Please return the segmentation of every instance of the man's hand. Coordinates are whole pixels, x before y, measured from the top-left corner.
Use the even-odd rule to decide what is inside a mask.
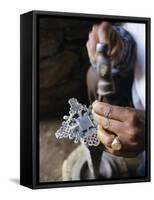
[[[133,108],[126,107],[114,106],[109,104],[96,101],[95,101],[92,106],[93,110],[92,111],[94,119],[98,124],[98,128],[97,133],[100,140],[105,147],[107,151],[114,155],[126,157],[134,157],[138,155],[140,153],[144,151],[145,139],[145,126],[144,111],[137,110]],[[113,141],[117,135],[121,143],[122,147],[120,150],[113,150],[111,145]]]
[[[95,64],[96,62],[96,46],[98,42],[108,44],[108,56],[110,56],[112,62],[116,63],[119,59],[121,54],[122,48],[122,42],[119,37],[115,30],[113,28],[111,24],[112,23],[106,22],[102,22],[102,23],[98,25],[94,25],[92,28],[92,30],[89,34],[89,39],[86,44],[89,58],[91,62],[91,63]]]

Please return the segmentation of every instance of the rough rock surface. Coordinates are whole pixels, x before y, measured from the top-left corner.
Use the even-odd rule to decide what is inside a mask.
[[[40,24],[39,39],[40,43],[39,47],[40,61],[39,67],[40,67],[39,85],[40,89],[39,95],[40,97],[39,101],[40,109],[40,117],[45,118],[54,114],[56,115],[60,112],[65,112],[65,106],[69,98],[73,97],[80,98],[83,102],[86,98],[86,73],[89,66],[90,65],[85,44],[88,38],[88,34],[94,22],[76,18],[72,19],[66,19],[65,17],[57,18],[56,17],[50,18],[40,18]]]
[[[62,179],[62,166],[63,162],[68,156],[78,145],[67,139],[57,140],[55,136],[55,133],[61,124],[61,119],[52,119],[49,121],[45,121],[40,123],[40,181],[43,182],[61,181]]]

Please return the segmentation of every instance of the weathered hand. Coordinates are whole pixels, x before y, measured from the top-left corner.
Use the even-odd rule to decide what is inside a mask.
[[[117,62],[121,54],[122,46],[122,42],[119,37],[115,30],[113,28],[111,24],[112,23],[107,22],[103,22],[100,24],[95,25],[92,27],[92,31],[89,34],[89,39],[86,44],[89,58],[91,62],[91,63],[95,64],[96,62],[96,45],[98,42],[108,44],[108,54],[111,58],[111,59],[114,63]]]
[[[94,119],[98,124],[98,128],[97,133],[103,145],[105,146],[106,150],[112,154],[119,156],[128,157],[134,157],[138,155],[140,153],[144,151],[145,139],[145,126],[144,111],[138,110],[133,108],[127,107],[114,106],[109,104],[96,101],[95,101],[92,106],[92,111]],[[111,145],[113,141],[117,135],[123,147],[119,150],[113,150]]]

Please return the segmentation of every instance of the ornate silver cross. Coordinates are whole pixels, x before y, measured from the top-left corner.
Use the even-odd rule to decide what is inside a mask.
[[[68,101],[70,105],[70,107],[69,116],[65,116],[63,117],[64,121],[63,120],[62,125],[60,128],[55,134],[55,135],[57,139],[68,138],[74,140],[74,143],[76,143],[80,142],[85,144],[88,146],[98,146],[100,142],[101,141],[97,138],[96,131],[96,124],[93,119],[91,112],[91,110],[86,107],[86,106],[79,103],[76,98],[72,98]]]

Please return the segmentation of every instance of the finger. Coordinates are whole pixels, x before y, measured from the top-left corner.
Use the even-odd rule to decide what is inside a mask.
[[[109,131],[117,135],[119,135],[123,134],[123,133],[125,129],[124,123],[122,123],[122,122],[111,119],[106,118],[92,111],[93,117],[96,122],[97,123],[104,128],[104,129]]]
[[[89,47],[89,39],[86,44],[87,50]]]
[[[112,31],[112,33],[110,37],[110,40],[109,45],[110,43],[109,47],[110,45],[109,51],[110,49],[110,55],[113,61],[114,59],[114,62],[117,62],[120,57],[123,46],[122,42],[120,38],[116,32],[117,31]]]
[[[95,63],[96,61],[96,51],[95,53],[96,49],[95,51],[95,46],[90,44],[92,43],[88,40],[86,44],[88,55],[91,63]]]
[[[100,42],[104,42],[108,44],[109,44],[110,33],[112,28],[112,25],[108,22],[104,22],[102,23],[101,23],[98,30],[98,34],[99,40]]]
[[[92,28],[92,29],[89,33],[89,40],[92,40],[96,42],[94,43],[98,43],[98,25],[94,25]]]
[[[94,25],[92,28],[92,29],[93,38],[94,36],[97,41],[98,43],[98,25]]]
[[[110,104],[97,101],[96,101],[92,104],[92,108],[94,112],[105,117],[109,117],[108,118],[117,120],[122,121],[126,121],[128,119],[130,112],[130,110],[124,107],[117,106],[111,105]]]
[[[99,26],[96,24],[94,26],[93,24],[92,31],[93,33],[97,33],[98,29]]]
[[[88,33],[90,34],[88,35],[89,39],[91,39],[93,35],[92,31]]]
[[[105,145],[105,147],[110,147],[111,149],[111,145],[115,137],[115,135],[113,134],[111,134],[107,132],[100,126],[98,126],[97,131],[97,135],[101,142],[101,143]]]
[[[92,32],[89,33],[89,37],[88,44],[89,48],[93,49],[95,52],[96,48],[96,44],[97,42],[96,38]]]
[[[104,33],[108,33],[108,35],[111,31],[112,29],[113,31],[112,24],[108,22],[102,22],[99,26],[99,30],[101,34],[101,32]]]
[[[105,22],[103,22],[98,26],[101,27],[102,30],[105,31],[106,31],[112,28],[112,24],[109,22],[103,21]]]

